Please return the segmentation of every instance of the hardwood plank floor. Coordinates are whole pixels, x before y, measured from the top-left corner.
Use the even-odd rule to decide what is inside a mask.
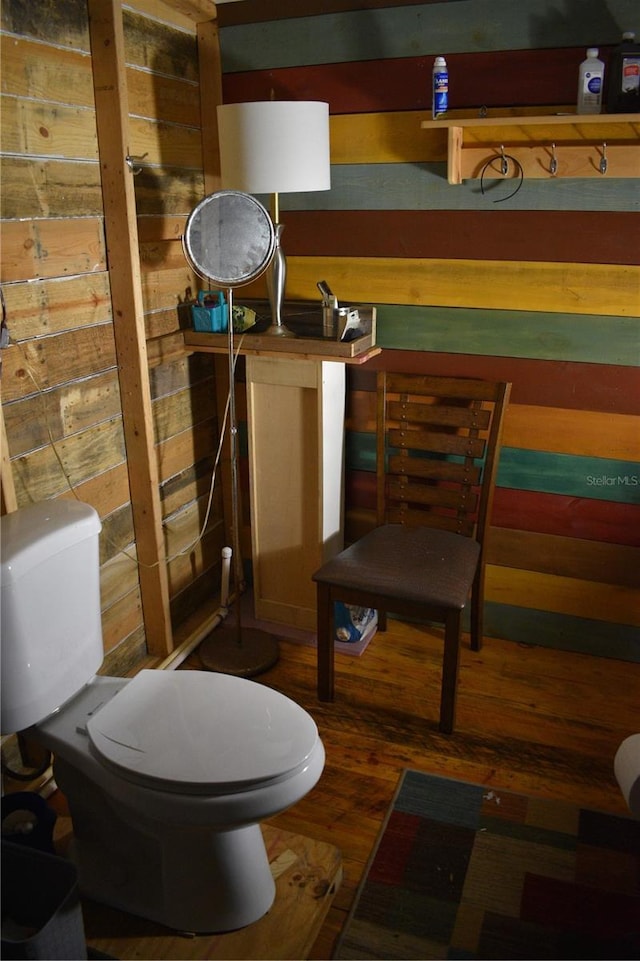
[[[446,737],[438,732],[442,639],[439,630],[389,620],[386,634],[378,633],[361,657],[336,654],[336,701],[331,704],[317,702],[315,647],[281,639],[279,663],[255,680],[280,690],[306,708],[317,722],[326,750],[326,767],[316,788],[290,810],[270,820],[273,827],[338,847],[342,853],[344,878],[309,957],[317,960],[330,958],[404,767],[544,797],[558,798],[605,811],[628,813],[613,773],[613,757],[623,738],[640,730],[640,665],[488,639],[480,653],[470,651],[466,637],[462,649],[456,732]],[[127,956],[147,958],[142,940],[111,930],[127,943]],[[183,939],[182,960],[199,957],[198,939]],[[197,649],[179,669],[201,669]]]
[[[613,773],[613,758],[623,738],[640,730],[640,665],[488,639],[480,653],[471,652],[465,639],[461,662],[456,733],[447,737],[437,731],[442,640],[439,630],[390,620],[387,633],[378,633],[362,656],[336,655],[336,700],[331,704],[317,702],[315,648],[282,639],[278,664],[256,680],[282,691],[308,710],[317,722],[327,753],[326,768],[317,787],[291,810],[272,819],[272,825],[338,846],[343,854],[344,880],[310,956],[313,960],[330,958],[403,768],[407,767],[543,797],[560,798],[604,811],[628,812]],[[199,668],[197,650],[182,667]]]

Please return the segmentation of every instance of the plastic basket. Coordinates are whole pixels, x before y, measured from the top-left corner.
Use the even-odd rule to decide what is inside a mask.
[[[197,303],[191,305],[192,322],[194,330],[200,332],[208,332],[219,333],[228,331],[228,306],[221,291],[199,291]]]

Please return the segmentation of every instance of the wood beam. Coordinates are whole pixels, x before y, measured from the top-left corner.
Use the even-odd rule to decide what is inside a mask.
[[[3,409],[0,403],[0,476],[1,510],[3,514],[15,511],[18,507],[14,483],[12,468],[8,449],[7,438]]]
[[[202,21],[216,17],[216,5],[214,0],[126,0],[126,6],[156,19],[181,26],[194,25]]]
[[[105,230],[116,348],[119,372],[133,518],[136,539],[142,604],[148,650],[152,655],[167,655],[173,648],[169,603],[169,591],[155,450],[145,332],[133,174],[126,162],[129,153],[128,104],[121,0],[88,0],[99,153],[105,220]]]
[[[203,163],[205,190],[206,195],[220,189],[220,166],[217,106],[222,103],[222,74],[218,24],[214,19],[197,24],[198,57],[200,66],[200,97]]]

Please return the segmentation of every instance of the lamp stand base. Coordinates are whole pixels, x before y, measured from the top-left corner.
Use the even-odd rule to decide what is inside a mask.
[[[256,628],[242,628],[240,638],[234,625],[222,625],[214,630],[201,642],[198,651],[203,667],[207,670],[242,677],[252,677],[265,672],[275,665],[279,657],[279,649],[277,640],[274,636]]]
[[[272,323],[264,332],[265,335],[295,338],[297,335],[281,324]]]

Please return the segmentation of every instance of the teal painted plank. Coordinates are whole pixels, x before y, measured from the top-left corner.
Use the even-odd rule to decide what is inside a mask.
[[[580,498],[588,498],[630,504],[640,504],[640,465],[623,461],[502,447],[498,475],[498,486],[516,489],[540,491],[545,493],[568,494]]]
[[[468,180],[460,185],[448,185],[446,163],[400,163],[333,165],[331,169],[331,190],[308,193],[283,193],[280,198],[280,210],[493,210],[498,214],[500,209],[487,194],[482,195],[479,180]],[[640,210],[640,180],[608,177],[595,180],[587,178],[527,179],[516,195],[503,205],[512,210],[558,210],[631,212]],[[268,197],[261,197],[262,201],[268,203]],[[401,159],[401,144],[398,151]]]
[[[469,52],[567,47],[617,44],[624,30],[632,29],[637,23],[637,0],[613,0],[585,3],[584,15],[559,9],[558,0],[462,0],[454,4],[445,3],[362,10],[225,27],[220,30],[223,72],[229,72],[319,64]]]
[[[495,602],[485,602],[484,628],[485,636],[501,638],[521,643],[561,650],[617,659],[632,662],[640,662],[640,629],[633,626],[616,624],[537,610],[499,604]]]
[[[584,362],[634,367],[640,363],[640,319],[632,317],[604,317],[597,315],[554,314],[539,312],[418,306],[378,305],[377,310],[377,344],[384,348],[405,350],[473,354],[484,356],[504,356],[544,360]]]
[[[563,495],[628,504],[640,504],[640,464],[610,459],[544,452],[508,447],[502,447],[497,480],[498,487]],[[375,472],[376,467],[375,434],[371,432],[346,431],[346,469]]]
[[[375,473],[376,469],[376,438],[374,433],[347,430],[345,436],[345,464],[347,470],[357,470]]]

